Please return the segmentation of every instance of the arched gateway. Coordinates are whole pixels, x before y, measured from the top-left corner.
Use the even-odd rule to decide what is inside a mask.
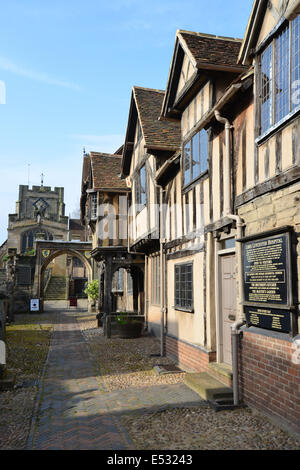
[[[33,291],[35,296],[43,301],[44,297],[45,272],[48,266],[53,260],[59,256],[66,254],[76,257],[85,265],[87,274],[88,281],[92,281],[92,263],[91,252],[92,246],[91,242],[52,240],[54,241],[46,240],[37,240],[35,248],[36,252],[36,260],[35,275]]]

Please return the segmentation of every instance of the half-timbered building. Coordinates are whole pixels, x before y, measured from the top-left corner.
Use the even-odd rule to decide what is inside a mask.
[[[105,225],[97,232],[101,220],[98,213],[88,221],[95,231],[93,257],[100,265],[100,283],[105,282],[103,312],[111,311],[111,281],[114,259],[123,257],[129,265],[136,256],[143,267],[138,276],[141,295],[133,291],[134,310],[145,314],[149,332],[161,337],[161,353],[173,357],[185,370],[193,373],[194,385],[198,374],[233,388],[234,405],[244,403],[254,406],[299,431],[300,413],[299,305],[300,161],[299,139],[300,85],[300,0],[255,0],[244,40],[178,30],[166,90],[162,91],[133,86],[126,135],[121,157],[108,156],[119,163],[115,173],[116,191],[111,191],[111,184],[104,192],[112,204],[116,195],[127,194],[127,236],[122,242],[106,237],[100,242],[99,233],[105,233]],[[95,156],[89,155],[81,207],[87,208],[94,198],[100,207],[107,199],[101,199],[105,185],[95,183]],[[101,164],[103,155],[98,154],[97,161]]]
[[[125,180],[120,180],[121,166],[121,156],[117,154],[109,154],[97,152],[91,152],[83,157],[81,205],[81,220],[84,225],[88,225],[92,233],[93,279],[99,279],[99,309],[107,315],[118,310],[131,310],[143,312],[143,299],[144,283],[143,279],[144,267],[144,258],[140,255],[132,256],[128,251],[127,228],[127,216],[128,194],[130,190]]]

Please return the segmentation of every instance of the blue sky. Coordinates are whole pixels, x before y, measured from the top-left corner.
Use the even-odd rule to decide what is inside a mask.
[[[28,184],[28,172],[30,185],[40,183],[40,176],[43,171],[45,186],[65,186],[66,215],[74,213],[79,206],[82,159],[82,149],[109,152],[114,152],[123,142],[127,121],[131,87],[135,85],[161,89],[165,89],[173,51],[176,29],[182,29],[235,37],[243,37],[252,5],[252,0],[150,0],[84,0],[12,0],[2,3],[0,21],[0,85],[5,84],[6,104],[0,104],[0,149],[1,171],[0,200],[0,244],[6,239],[7,215],[15,212],[19,184]]]

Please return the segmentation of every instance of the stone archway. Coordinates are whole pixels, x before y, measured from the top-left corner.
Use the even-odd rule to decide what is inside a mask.
[[[85,266],[87,270],[88,279],[89,283],[92,279],[92,269],[91,265],[84,255],[83,255],[79,252],[75,250],[69,249],[61,249],[63,250],[58,250],[53,252],[47,257],[43,263],[40,268],[40,274],[39,279],[40,277],[39,288],[39,298],[44,298],[44,276],[48,265],[56,258],[62,255],[66,254],[75,257],[79,258]]]
[[[91,264],[92,259],[90,254],[92,246],[90,242],[75,242],[61,241],[37,240],[35,244],[36,254],[36,261],[34,285],[34,295],[43,301],[44,295],[44,278],[47,267],[54,259],[62,255],[68,255],[77,258],[82,262],[86,269],[88,281],[91,281],[93,277],[92,262]]]

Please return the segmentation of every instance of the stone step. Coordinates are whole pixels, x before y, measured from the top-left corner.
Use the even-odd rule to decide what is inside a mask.
[[[65,300],[66,298],[66,278],[62,276],[52,276],[48,285],[47,289],[45,293],[45,300]]]
[[[223,401],[233,401],[233,392],[231,388],[225,385],[214,377],[213,377],[206,372],[201,373],[189,373],[185,375],[184,381],[186,385],[197,393],[205,400],[210,401],[214,401],[218,400]]]

